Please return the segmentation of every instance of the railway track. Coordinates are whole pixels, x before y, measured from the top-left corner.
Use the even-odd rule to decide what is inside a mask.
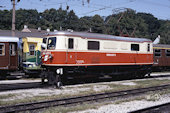
[[[24,89],[39,88],[41,88],[49,86],[50,85],[45,84],[41,84],[41,82],[31,82],[27,83],[21,83],[7,84],[0,84],[0,92],[13,90]],[[86,83],[92,83],[103,82],[118,81],[122,80],[121,78],[120,80],[118,79],[114,80],[105,78],[104,79],[100,79],[100,81],[86,81]],[[83,79],[82,81],[78,80],[80,81],[70,81],[69,83],[65,83],[65,85],[69,85],[82,84]],[[161,78],[165,77],[163,78],[168,77],[170,77],[170,75],[166,74],[168,75],[153,76],[143,78],[141,79],[154,78],[159,78],[163,77]],[[131,80],[129,79],[123,79],[126,80]]]
[[[169,113],[170,111],[170,103],[166,103],[164,104],[158,105],[146,108],[134,111],[130,112],[131,113]]]
[[[152,87],[137,89],[128,90],[124,91],[114,92],[105,93],[95,94],[91,95],[83,96],[68,98],[52,100],[48,101],[44,101],[31,103],[17,104],[19,105],[2,106],[0,108],[0,113],[15,112],[25,111],[29,110],[33,110],[45,108],[51,107],[58,106],[77,104],[85,102],[89,102],[98,101],[103,99],[112,98],[119,98],[119,97],[123,98],[127,96],[132,96],[145,93],[150,91],[154,91],[166,89],[170,88],[170,84],[168,84],[166,85],[156,86]]]
[[[0,92],[5,91],[16,90],[21,89],[25,89],[38,88],[42,88],[48,86],[46,85],[45,85],[40,82],[31,82],[29,83],[22,83],[8,84],[0,84]]]

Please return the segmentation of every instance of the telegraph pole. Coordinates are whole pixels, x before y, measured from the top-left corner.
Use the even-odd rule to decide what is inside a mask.
[[[15,36],[15,0],[12,0],[13,9],[12,18],[12,36]]]

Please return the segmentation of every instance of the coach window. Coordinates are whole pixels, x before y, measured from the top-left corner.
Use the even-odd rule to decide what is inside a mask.
[[[32,45],[29,45],[29,55],[33,55],[31,56],[35,55],[35,48],[34,44],[30,44]]]
[[[131,44],[131,51],[139,51],[139,44]]]
[[[159,57],[161,56],[161,50],[159,49],[155,49],[154,52],[154,56]]]
[[[4,43],[0,43],[0,56],[4,56],[5,54],[5,44]]]
[[[88,41],[88,50],[99,50],[99,45],[100,47],[99,41]]]
[[[56,37],[52,37],[48,38],[48,40],[47,49],[54,50],[56,46]]]
[[[170,57],[170,50],[166,50],[166,56]]]
[[[69,38],[68,41],[68,49],[74,49],[74,42],[73,38]]]
[[[10,55],[12,56],[16,55],[16,49],[15,44],[10,44]]]

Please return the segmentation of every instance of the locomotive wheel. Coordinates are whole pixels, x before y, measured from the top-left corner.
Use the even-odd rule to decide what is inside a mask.
[[[61,77],[58,75],[56,75],[56,81],[55,82],[56,88],[61,88],[62,86]]]

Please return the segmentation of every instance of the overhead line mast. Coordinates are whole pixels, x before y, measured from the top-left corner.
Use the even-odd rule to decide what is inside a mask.
[[[12,36],[15,36],[15,25],[16,21],[15,16],[15,4],[16,6],[15,0],[11,0],[13,6],[12,17]],[[20,2],[20,0],[17,0],[17,2]]]
[[[13,7],[12,16],[12,36],[15,36],[15,0],[11,0],[12,2]]]

